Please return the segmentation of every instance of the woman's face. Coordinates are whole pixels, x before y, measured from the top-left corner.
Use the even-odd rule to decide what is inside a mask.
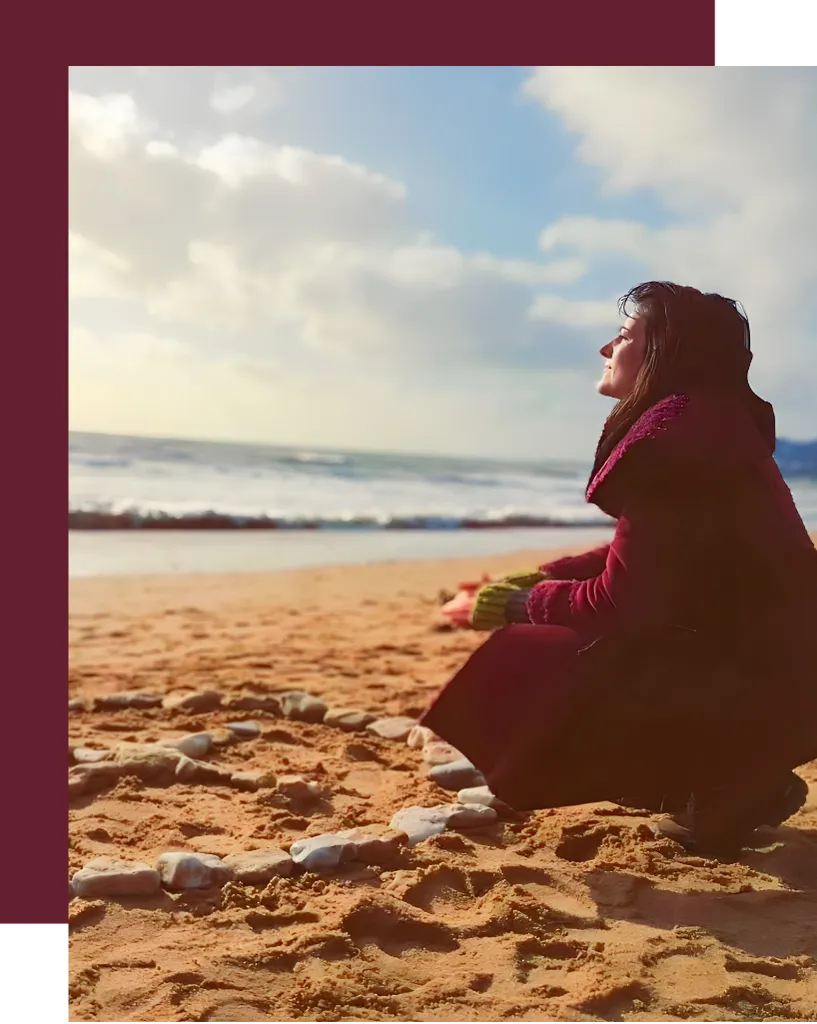
[[[643,318],[636,316],[628,316],[621,328],[617,337],[601,348],[600,353],[605,361],[604,372],[597,386],[598,393],[619,400],[627,397],[634,389],[638,375],[646,355],[646,327]]]

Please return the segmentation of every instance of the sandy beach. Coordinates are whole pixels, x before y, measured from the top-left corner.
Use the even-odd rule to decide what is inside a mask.
[[[378,864],[351,861],[324,875],[295,872],[260,885],[236,883],[140,896],[71,899],[71,1017],[72,1021],[730,1021],[817,1020],[817,762],[801,770],[812,788],[807,806],[777,832],[762,833],[738,863],[705,862],[651,836],[648,817],[603,804],[501,818],[461,831],[447,830],[410,849],[395,841]],[[438,591],[485,572],[497,575],[539,564],[544,552],[259,573],[75,579],[70,594],[69,766],[89,754],[208,732],[214,743],[204,759],[215,770],[201,782],[151,780],[126,772],[71,796],[69,874],[102,856],[150,864],[169,850],[227,857],[251,851],[287,850],[300,838],[367,826],[385,827],[401,808],[450,803],[458,797],[429,779],[419,750],[378,734],[283,718],[263,698],[286,691],[305,691],[332,707],[360,709],[376,716],[417,716],[433,694],[484,639],[484,634],[434,630]],[[132,690],[162,698],[214,691],[197,706],[93,708],[94,700]],[[303,786],[235,788],[231,774],[303,776]],[[238,737],[225,726],[240,720],[259,724]]]

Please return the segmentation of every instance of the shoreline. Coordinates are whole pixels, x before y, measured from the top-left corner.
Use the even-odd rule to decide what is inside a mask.
[[[576,527],[566,531],[562,528],[471,531],[261,531],[171,532],[159,531],[99,532],[69,531],[69,576],[73,579],[100,577],[207,574],[278,571],[326,567],[336,565],[408,564],[423,561],[442,561],[453,559],[512,557],[516,552],[572,550],[594,547],[612,537],[612,527]]]

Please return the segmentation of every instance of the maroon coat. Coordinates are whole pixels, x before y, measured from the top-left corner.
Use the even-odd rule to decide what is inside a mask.
[[[773,458],[773,418],[764,433],[738,398],[675,394],[655,404],[637,422],[591,480],[586,498],[619,520],[610,546],[544,566],[555,577],[534,587],[528,605],[531,623],[498,630],[475,652],[427,711],[422,722],[458,748],[482,770],[495,794],[519,810],[625,797],[657,808],[667,798],[748,775],[791,768],[817,757],[817,554]]]

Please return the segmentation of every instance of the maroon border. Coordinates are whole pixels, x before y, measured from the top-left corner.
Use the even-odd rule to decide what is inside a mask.
[[[5,90],[5,131],[11,143],[4,163],[4,248],[7,254],[3,333],[3,494],[0,504],[6,610],[2,617],[3,659],[3,753],[5,769],[1,812],[5,855],[11,867],[0,908],[1,923],[57,923],[66,921],[66,704],[67,540],[64,523],[67,488],[67,326],[66,91],[67,67],[51,68],[46,61],[20,79],[20,90]]]

